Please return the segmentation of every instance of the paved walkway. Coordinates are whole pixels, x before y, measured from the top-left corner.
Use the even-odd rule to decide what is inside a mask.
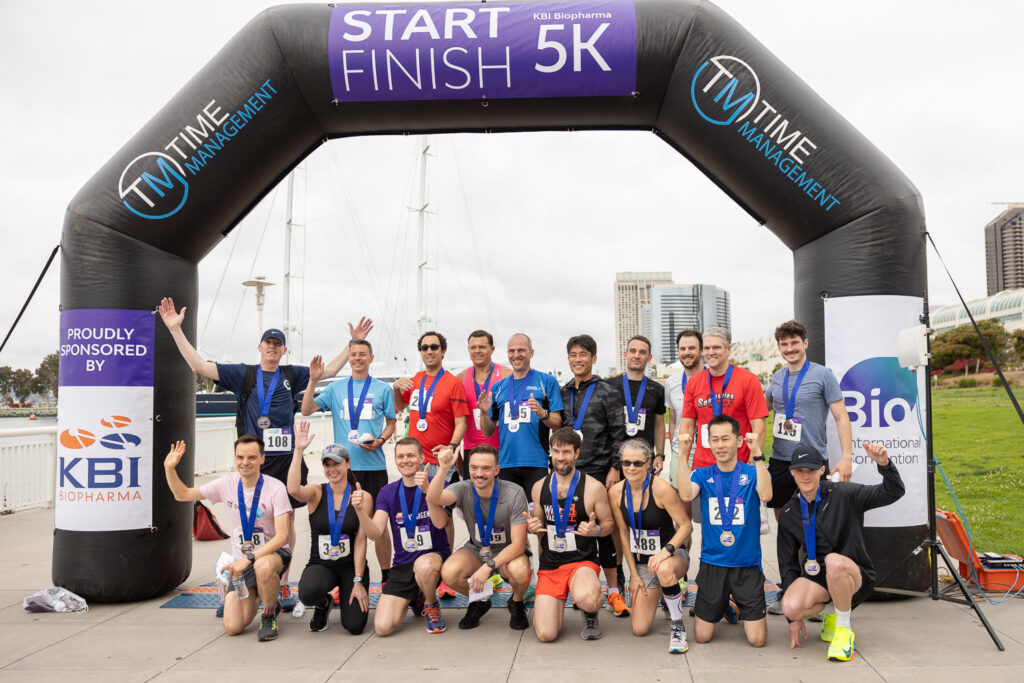
[[[299,620],[282,614],[280,639],[271,643],[258,643],[254,624],[240,637],[226,637],[210,609],[159,609],[173,594],[143,602],[115,605],[93,605],[86,614],[31,614],[21,609],[24,596],[49,586],[53,511],[40,509],[0,517],[0,605],[0,681],[165,681],[206,679],[219,681],[349,681],[393,683],[397,675],[422,681],[525,682],[585,680],[589,683],[635,681],[835,681],[1024,681],[1024,598],[984,609],[1007,649],[999,653],[969,607],[923,598],[861,605],[854,614],[858,653],[852,663],[827,662],[824,644],[817,640],[818,624],[808,624],[811,637],[803,649],[788,650],[786,622],[781,616],[769,616],[769,644],[760,650],[747,646],[740,626],[720,624],[712,644],[692,644],[687,655],[667,654],[668,622],[658,616],[651,636],[634,638],[627,621],[601,611],[602,641],[582,642],[580,613],[568,610],[562,636],[552,644],[539,644],[532,631],[510,632],[504,610],[491,611],[477,630],[462,632],[456,627],[462,611],[448,610],[449,631],[429,636],[410,614],[400,631],[385,640],[372,635],[372,620],[363,636],[352,636],[340,628],[334,611],[329,631],[313,634],[306,629],[311,610]],[[193,572],[182,590],[212,581],[214,562],[224,543],[194,543]],[[309,547],[307,519],[301,513],[293,582],[305,564]],[[764,537],[766,577],[777,581],[773,536]],[[311,471],[319,472],[319,464],[311,458]]]

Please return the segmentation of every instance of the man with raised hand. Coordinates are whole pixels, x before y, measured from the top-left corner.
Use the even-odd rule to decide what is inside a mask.
[[[296,396],[309,381],[309,368],[301,365],[281,365],[287,355],[286,338],[283,331],[272,328],[265,331],[257,348],[260,358],[259,365],[215,363],[204,359],[187,339],[181,327],[187,307],[177,312],[172,299],[164,297],[158,310],[180,353],[193,372],[213,380],[219,385],[235,394],[238,401],[236,423],[237,435],[252,434],[261,439],[267,456],[260,470],[285,485],[294,447],[293,425],[297,406]],[[323,376],[327,378],[336,376],[348,360],[350,346],[346,344],[340,353],[325,366]],[[350,339],[363,339],[372,329],[372,320],[363,317],[355,327],[349,322]],[[281,598],[283,610],[290,611],[296,602],[289,591],[287,570],[282,577]],[[289,548],[295,545],[294,519],[288,537]],[[308,469],[302,462],[301,483],[306,484]],[[304,507],[305,503],[291,498],[292,508]]]
[[[694,610],[696,640],[700,643],[709,642],[713,637],[715,625],[725,614],[731,595],[735,600],[748,642],[758,648],[765,644],[767,631],[763,573],[761,567],[760,524],[759,511],[760,501],[771,499],[771,482],[759,444],[758,435],[752,432],[746,434],[745,443],[755,465],[739,462],[737,455],[740,442],[740,423],[732,416],[720,415],[711,419],[708,428],[710,448],[716,463],[690,471],[685,459],[680,458],[680,480],[691,482],[680,487],[680,495],[684,501],[691,501],[699,495],[702,515],[700,568],[697,577],[698,588]],[[681,431],[679,438],[680,449],[683,453],[689,448],[691,435]]]
[[[470,333],[467,342],[469,355],[472,365],[456,376],[463,384],[471,417],[467,423],[467,428],[463,438],[461,452],[464,472],[468,478],[468,460],[464,457],[476,447],[485,443],[499,449],[499,439],[497,431],[487,437],[482,431],[481,410],[478,405],[478,399],[481,394],[490,392],[492,387],[511,373],[511,368],[493,361],[494,345],[493,336],[485,330],[476,330]]]
[[[524,334],[516,333],[508,341],[507,351],[512,374],[499,381],[489,393],[481,393],[478,401],[481,411],[482,432],[489,437],[497,431],[499,435],[500,470],[499,477],[517,484],[526,491],[531,491],[535,483],[547,475],[549,430],[556,430],[562,426],[562,397],[557,381],[552,375],[531,369],[531,362],[534,352],[530,338]]]
[[[703,337],[700,331],[692,329],[685,329],[676,334],[677,355],[683,369],[668,377],[665,383],[666,401],[669,408],[669,431],[673,457],[670,467],[670,483],[678,487],[678,457],[687,457],[688,463],[693,454],[692,450],[685,454],[679,452],[678,443],[678,435],[684,400],[684,393],[690,379],[698,375],[703,368],[702,348],[703,344]]]
[[[865,453],[876,465],[882,480],[881,484],[869,485],[830,481],[825,477],[827,460],[813,447],[802,443],[793,450],[789,470],[798,490],[781,510],[777,542],[778,558],[784,593],[782,601],[783,612],[789,621],[790,648],[802,647],[800,640],[807,635],[803,619],[822,611],[831,601],[836,611],[825,617],[819,638],[829,644],[827,659],[847,662],[854,657],[854,635],[851,625],[851,611],[871,594],[876,577],[871,559],[865,547],[863,518],[866,511],[886,506],[900,499],[905,491],[900,475],[888,456],[886,448],[879,444],[864,443]]]
[[[582,441],[576,464],[577,469],[591,476],[609,488],[620,480],[619,447],[625,440],[625,425],[621,418],[622,410],[615,390],[592,372],[597,359],[597,345],[592,336],[583,334],[571,337],[567,343],[568,363],[574,376],[561,389],[563,409],[562,424],[573,428]],[[622,567],[621,545],[617,533],[598,539],[600,562],[608,588],[607,608],[617,616],[626,617],[631,613],[623,597],[625,579]]]
[[[562,427],[551,434],[550,442],[553,473],[534,484],[531,494],[533,505],[532,513],[524,513],[528,519],[528,531],[538,536],[541,549],[533,619],[536,635],[541,642],[550,642],[557,638],[563,623],[566,599],[570,593],[583,613],[582,640],[595,640],[601,637],[597,614],[602,598],[598,559],[597,538],[614,532],[614,527],[606,490],[601,482],[577,470],[575,466],[581,443],[580,438],[571,427]]]
[[[273,640],[278,637],[277,617],[281,609],[278,598],[281,576],[290,565],[291,553],[288,537],[292,519],[292,510],[285,485],[259,471],[265,459],[262,442],[255,436],[247,434],[236,439],[234,461],[236,472],[224,475],[199,487],[187,487],[175,471],[185,452],[185,441],[179,441],[172,446],[164,462],[165,477],[175,500],[182,502],[208,500],[212,503],[223,503],[228,512],[234,562],[227,566],[228,579],[239,584],[238,588],[228,591],[223,608],[223,628],[228,635],[239,635],[256,615],[260,602],[264,605],[258,636],[259,641]]]
[[[665,462],[665,391],[662,385],[646,376],[646,369],[652,358],[650,341],[642,335],[636,335],[629,340],[624,354],[626,359],[626,372],[620,377],[610,378],[606,381],[616,393],[618,401],[619,423],[623,425],[626,438],[642,438],[653,450],[653,470],[656,476],[661,473]]]
[[[441,567],[450,554],[450,545],[444,528],[451,520],[443,508],[429,502],[425,495],[429,477],[423,469],[424,459],[422,445],[410,436],[397,441],[394,458],[401,479],[384,486],[376,500],[374,516],[370,518],[363,509],[363,492],[358,490],[352,493],[351,504],[359,515],[360,527],[365,530],[368,538],[377,542],[383,539],[389,525],[394,544],[394,563],[387,582],[383,587],[375,612],[374,627],[377,635],[382,637],[391,635],[404,618],[407,606],[423,597],[422,612],[427,618],[427,633],[441,633],[447,629],[438,604],[437,590]]]
[[[463,630],[477,627],[481,618],[491,608],[489,579],[496,571],[513,587],[513,594],[507,604],[510,613],[509,628],[522,631],[529,626],[524,600],[531,578],[531,568],[526,553],[527,528],[526,524],[527,500],[525,492],[515,483],[499,480],[498,450],[489,444],[481,444],[469,452],[467,458],[470,479],[444,487],[446,471],[455,465],[456,457],[453,449],[445,448],[438,452],[440,471],[430,482],[427,492],[428,503],[448,507],[455,506],[463,512],[470,539],[446,561],[441,570],[444,581],[458,592],[468,596],[482,594],[480,598],[470,602],[458,628]]]
[[[303,397],[301,412],[305,417],[319,410],[331,411],[335,441],[341,442],[344,434],[351,460],[351,469],[361,488],[376,499],[380,491],[388,482],[384,444],[394,434],[396,422],[392,391],[389,385],[368,375],[374,359],[370,342],[364,339],[354,339],[350,342],[348,362],[352,373],[350,378],[342,378],[330,384],[319,396],[315,396],[315,387],[326,369],[319,355],[311,360],[309,381]],[[386,537],[374,544],[382,575],[382,583],[387,583],[391,562],[390,538]]]

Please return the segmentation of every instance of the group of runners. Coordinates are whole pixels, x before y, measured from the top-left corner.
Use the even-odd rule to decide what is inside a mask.
[[[373,617],[375,634],[388,637],[403,622],[410,607],[431,634],[447,630],[438,597],[459,592],[470,600],[458,627],[473,629],[489,610],[497,577],[510,584],[509,628],[523,631],[531,626],[525,603],[534,592],[532,622],[538,640],[552,642],[561,632],[567,600],[582,612],[584,641],[602,637],[597,614],[603,605],[617,616],[631,618],[634,636],[651,632],[660,604],[669,620],[669,652],[689,649],[683,618],[693,523],[700,523],[700,563],[693,615],[696,642],[709,642],[719,620],[742,621],[749,644],[760,648],[768,635],[760,537],[767,526],[761,503],[775,510],[783,597],[776,603],[789,622],[790,648],[807,638],[804,620],[825,611],[820,638],[829,644],[827,658],[847,662],[855,653],[850,611],[870,594],[876,577],[863,541],[863,512],[899,500],[904,490],[899,474],[881,445],[863,446],[883,478],[879,485],[852,484],[851,427],[837,381],[830,370],[807,359],[807,330],[792,320],[777,327],[775,337],[785,363],[765,391],[754,374],[729,362],[731,337],[725,328],[680,331],[675,340],[682,369],[662,385],[646,376],[652,345],[640,335],[627,342],[625,374],[606,381],[594,374],[598,347],[590,335],[572,336],[565,345],[572,378],[561,387],[553,376],[530,367],[534,352],[530,338],[519,332],[507,341],[508,366],[493,361],[494,337],[478,329],[467,340],[472,365],[457,375],[443,369],[447,338],[428,331],[417,342],[424,370],[390,385],[368,375],[373,359],[368,318],[349,326],[351,340],[331,362],[315,356],[308,367],[284,365],[285,333],[271,328],[262,335],[256,367],[204,361],[180,330],[185,313],[165,298],[158,311],[190,369],[233,391],[240,400],[234,472],[196,488],[186,487],[176,472],[186,444],[174,443],[164,463],[168,483],[177,500],[223,502],[229,514],[234,559],[227,572],[239,589],[226,592],[223,625],[228,634],[241,633],[262,608],[259,640],[275,639],[279,612],[289,608],[288,572],[294,540],[294,508],[309,507],[310,559],[299,580],[299,600],[313,609],[309,630],[324,631],[336,601],[344,629],[358,635],[369,619],[367,544],[372,541],[381,571],[381,593]],[[321,452],[325,484],[308,485],[304,453],[312,441],[309,424],[294,417],[330,410],[336,440]],[[396,434],[397,416],[408,407],[408,435],[395,441],[394,462],[400,478],[389,482],[383,445]],[[826,418],[834,415],[842,454],[830,476],[826,451]],[[453,552],[455,508],[464,519],[470,539]],[[352,372],[316,394],[318,380],[336,375],[347,362]],[[761,453],[772,408],[770,460]]]

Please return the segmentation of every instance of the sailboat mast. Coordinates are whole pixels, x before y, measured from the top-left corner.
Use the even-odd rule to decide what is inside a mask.
[[[421,152],[419,176],[419,206],[416,210],[418,214],[418,261],[417,298],[418,316],[417,320],[418,336],[426,330],[426,326],[431,320],[426,308],[426,273],[428,265],[425,218],[428,205],[427,190],[427,161],[430,144],[429,136],[421,136]]]
[[[286,211],[287,217],[285,228],[283,296],[284,301],[283,316],[283,329],[286,336],[291,337],[290,320],[290,291],[291,269],[291,253],[292,231],[294,222],[293,207],[295,176],[294,169],[288,177],[287,207]],[[284,360],[286,364],[291,363],[292,354],[289,348]]]

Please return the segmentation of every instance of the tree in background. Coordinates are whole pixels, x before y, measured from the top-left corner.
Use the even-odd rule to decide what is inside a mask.
[[[958,361],[971,359],[976,361],[976,372],[982,363],[988,362],[988,356],[972,325],[966,324],[935,336],[932,342],[933,366],[937,368],[945,368]],[[1001,323],[995,320],[978,321],[978,328],[999,364],[1005,363],[1009,356],[1011,338]]]
[[[11,382],[13,394],[19,402],[25,402],[33,391],[33,386],[34,376],[32,372],[26,369],[13,370]]]
[[[33,392],[46,396],[51,393],[55,398],[58,394],[59,380],[59,358],[57,353],[51,353],[45,357],[36,371],[32,388]]]
[[[1018,364],[1024,364],[1024,330],[1015,330],[1012,334],[1012,342]]]
[[[2,366],[0,369],[0,404],[4,403],[11,392],[12,386],[12,379],[13,371],[10,366]]]

